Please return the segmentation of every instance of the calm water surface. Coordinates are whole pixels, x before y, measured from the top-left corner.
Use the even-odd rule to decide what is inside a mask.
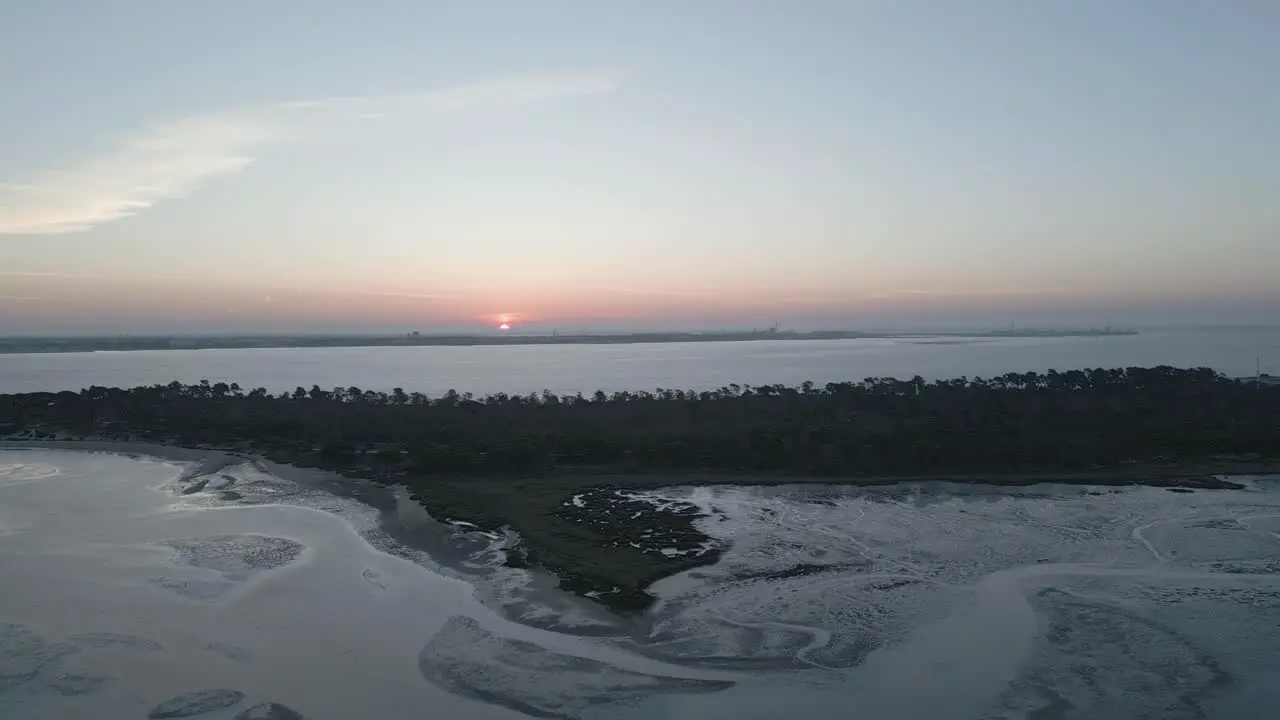
[[[733,383],[760,384],[843,381],[885,376],[934,378],[1097,367],[1170,365],[1182,367],[1206,366],[1234,375],[1253,375],[1258,358],[1275,374],[1280,374],[1280,330],[1150,331],[1139,335],[1081,338],[1050,338],[787,341],[613,345],[147,351],[70,354],[0,355],[0,392],[77,390],[91,384],[125,387],[179,381],[191,383],[201,380],[236,382],[248,388],[263,386],[275,392],[316,384],[328,389],[337,386],[388,391],[396,386],[435,395],[450,389],[481,394],[493,392],[524,393],[546,389],[564,393],[665,388],[704,389]]]

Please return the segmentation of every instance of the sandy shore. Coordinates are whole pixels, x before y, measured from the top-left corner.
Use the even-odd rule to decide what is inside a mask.
[[[0,450],[63,450],[67,451],[108,453],[183,463],[190,466],[176,479],[184,483],[198,477],[211,475],[229,467],[250,462],[261,470],[277,477],[309,488],[329,490],[344,497],[351,497],[350,492],[342,492],[341,485],[359,481],[322,468],[301,467],[272,461],[258,453],[247,452],[241,453],[215,448],[188,447],[140,442],[100,439],[73,440],[69,439],[45,440],[17,439],[0,439]],[[380,511],[386,512],[385,507],[374,507]]]
[[[210,474],[229,466],[260,459],[254,456],[239,455],[215,449],[189,448],[167,445],[93,439],[79,440],[61,440],[0,439],[0,450],[20,450],[25,449],[112,453],[133,456],[144,456],[164,460],[194,464],[179,478],[185,480],[193,477]]]

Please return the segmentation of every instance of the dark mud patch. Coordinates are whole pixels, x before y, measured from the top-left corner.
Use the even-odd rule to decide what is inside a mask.
[[[1210,562],[1203,565],[1207,570],[1218,573],[1248,575],[1271,576],[1280,576],[1280,561],[1260,559],[1258,560],[1243,560]]]
[[[7,712],[12,703],[25,710],[29,710],[29,704],[47,697],[87,695],[97,691],[110,683],[111,678],[80,672],[68,662],[81,648],[75,643],[49,641],[26,626],[12,623],[0,623],[0,716],[8,717]]]
[[[1170,605],[1192,602],[1208,601],[1217,603],[1241,605],[1265,610],[1275,613],[1280,611],[1280,591],[1257,587],[1231,587],[1206,585],[1174,588],[1161,588],[1139,587],[1138,591],[1142,596],[1155,603]]]
[[[856,572],[873,566],[872,562],[868,561],[863,563],[845,563],[826,565],[802,563],[785,569],[749,572],[737,572],[731,578],[738,581],[759,580],[778,581],[815,576],[824,574]]]
[[[1234,681],[1213,656],[1168,626],[1123,608],[1087,601],[1049,587],[1030,598],[1046,625],[1041,650],[1009,687],[1002,699],[1003,709],[1039,718],[1068,718],[1123,717],[1198,720],[1208,716],[1207,700]]]
[[[732,687],[732,682],[676,678],[633,672],[594,660],[556,653],[533,643],[496,637],[470,618],[455,615],[425,646],[419,656],[419,669],[426,679],[452,693],[503,706],[535,717],[550,718],[577,718],[589,708],[601,705],[633,702],[648,696],[665,693],[714,692]]]
[[[24,625],[5,623],[0,625],[0,693],[37,681],[47,682],[58,674],[64,659],[78,650],[73,644],[50,642]]]
[[[231,689],[208,689],[175,696],[155,706],[147,716],[150,720],[160,720],[170,718],[182,718],[211,712],[234,706],[245,699],[244,693]]]
[[[900,579],[896,580],[891,580],[868,583],[863,587],[870,590],[888,591],[910,586],[923,584],[924,580],[910,579]]]
[[[164,544],[177,552],[180,562],[173,573],[150,579],[154,584],[194,600],[207,601],[218,599],[256,575],[288,565],[300,556],[305,546],[286,538],[252,535],[237,535],[171,540]]]
[[[235,715],[234,720],[305,720],[304,716],[296,711],[282,704],[273,702],[267,702],[252,706]]]
[[[194,460],[193,464],[180,475],[178,481],[184,485],[195,479],[213,475],[231,466],[244,462],[244,458],[237,455],[201,449],[178,448],[171,446],[158,446],[136,445],[129,443],[124,446],[126,454],[136,457],[141,456],[151,456],[189,461]]]
[[[222,598],[234,589],[236,583],[223,581],[199,580],[165,575],[150,579],[151,584],[169,591],[188,599],[199,602],[211,602]]]
[[[108,678],[100,676],[71,673],[65,673],[49,681],[49,689],[63,696],[77,696],[90,694],[98,690],[108,683]]]
[[[226,472],[211,473],[182,479],[177,484],[174,491],[178,494],[205,505],[216,505],[221,502],[242,502],[246,504],[274,503],[299,494],[301,489],[297,483],[275,475],[259,463],[241,458],[237,465]]]
[[[68,640],[83,646],[96,649],[116,648],[151,652],[162,650],[162,646],[159,642],[145,637],[128,634],[105,632],[94,632],[69,636]]]
[[[221,657],[227,660],[238,663],[248,663],[253,661],[254,657],[253,653],[249,649],[226,643],[218,642],[210,642],[205,646],[205,650]]]
[[[805,659],[826,668],[851,668],[862,664],[871,653],[884,645],[885,639],[872,631],[860,629],[854,629],[833,633],[827,644],[806,654]]]
[[[185,562],[194,567],[216,571],[226,576],[243,579],[257,573],[282,567],[296,560],[304,549],[304,545],[285,538],[254,535],[231,535],[168,541],[166,544],[176,550]]]
[[[1029,712],[1026,716],[1027,720],[1061,720],[1071,717],[1071,711],[1075,709],[1075,705],[1051,688],[1043,685],[1035,686],[1035,692],[1043,699],[1046,704]]]
[[[220,491],[229,489],[237,483],[237,478],[231,475],[225,474],[221,474],[214,478],[208,479],[207,488],[210,490],[216,490]]]

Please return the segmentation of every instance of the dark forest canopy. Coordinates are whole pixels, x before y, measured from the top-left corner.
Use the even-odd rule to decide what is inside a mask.
[[[528,395],[496,394],[481,398],[452,391],[435,398],[398,389],[388,393],[349,388],[301,388],[277,395],[224,383],[171,384],[125,389],[93,387],[77,392],[0,395],[0,432],[59,431],[87,435],[126,435],[154,441],[248,446],[255,449],[317,454],[335,469],[350,466],[405,475],[530,473],[579,468],[595,470],[772,472],[833,477],[1078,470],[1148,459],[1202,459],[1220,455],[1280,455],[1280,389],[1237,382],[1211,370],[1159,367],[1008,374],[993,378],[940,380],[872,378],[859,382],[725,387],[708,391],[673,390],[560,395],[546,391]]]
[[[907,478],[940,478],[1008,485],[1048,480],[1096,484],[1144,483],[1178,488],[1231,486],[1208,475],[1271,468],[1280,452],[1280,387],[1237,382],[1207,369],[1156,368],[1007,374],[993,379],[899,380],[884,378],[798,387],[733,385],[710,391],[659,390],[563,396],[549,393],[479,397],[453,392],[434,398],[397,389],[388,394],[354,388],[300,388],[277,395],[222,382],[0,396],[0,434],[41,438],[54,434],[222,447],[406,486],[433,516],[518,531],[522,542],[508,553],[509,564],[540,566],[556,574],[562,587],[623,611],[644,610],[653,600],[646,587],[661,577],[717,561],[691,512],[617,500],[616,489],[658,487],[680,483],[673,475],[688,473],[697,484],[808,481],[878,483]],[[573,497],[612,499],[574,504]],[[667,556],[669,547],[694,554]]]

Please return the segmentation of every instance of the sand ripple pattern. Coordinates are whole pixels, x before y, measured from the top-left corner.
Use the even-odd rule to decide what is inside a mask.
[[[530,642],[497,637],[470,618],[455,615],[424,647],[419,658],[419,669],[426,679],[454,693],[507,707],[534,717],[567,719],[580,717],[581,713],[592,706],[632,702],[653,694],[712,692],[732,687],[732,682],[667,677],[630,671],[591,659],[560,654]]]
[[[205,601],[218,599],[261,573],[280,568],[295,561],[306,547],[287,538],[253,535],[230,535],[174,540],[163,543],[176,551],[181,561],[188,568],[176,567],[173,573],[151,579],[154,584],[192,599]]]
[[[239,691],[230,689],[210,689],[183,694],[169,699],[156,706],[147,716],[152,720],[159,720],[173,718],[182,718],[211,712],[236,705],[245,699],[245,694]]]
[[[8,485],[17,485],[46,479],[60,474],[59,469],[51,465],[36,463],[7,463],[0,465],[0,487]]]

